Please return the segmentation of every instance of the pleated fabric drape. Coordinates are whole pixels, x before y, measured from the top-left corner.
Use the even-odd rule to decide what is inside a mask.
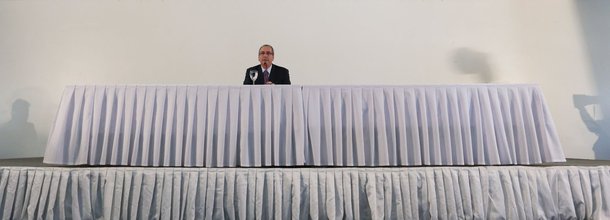
[[[307,132],[307,160],[316,165],[373,166],[428,165],[488,165],[511,164],[534,164],[553,161],[559,162],[565,160],[552,119],[539,88],[532,85],[452,85],[443,86],[303,86],[303,94]]]
[[[299,169],[279,168],[54,168],[0,167],[0,219],[610,219],[610,167],[537,167],[501,166],[494,167],[370,168],[331,168],[321,169],[303,168]]]
[[[152,166],[193,166],[218,167],[303,165],[304,131],[301,88],[294,86],[141,86],[70,86],[65,89],[57,116],[48,141],[44,162],[55,164],[69,164]]]
[[[539,88],[534,85],[482,85],[411,86],[137,86],[71,86],[66,88],[49,138],[44,163],[73,165],[77,164],[100,165],[229,167],[271,166],[382,166],[531,164],[566,161],[549,112]]]

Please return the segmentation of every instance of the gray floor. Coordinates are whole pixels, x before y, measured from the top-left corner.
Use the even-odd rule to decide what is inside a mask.
[[[33,158],[29,158],[7,159],[0,159],[0,167],[13,166],[38,167],[91,167],[89,166],[63,166],[44,164],[42,157],[37,157]],[[610,160],[596,160],[576,159],[572,159],[568,158],[567,162],[557,163],[549,163],[538,165],[534,166],[610,166]]]
[[[0,159],[0,166],[19,166],[38,167],[49,167],[53,165],[48,165],[43,163],[43,158],[41,157],[35,157],[33,158],[27,158],[7,159]]]

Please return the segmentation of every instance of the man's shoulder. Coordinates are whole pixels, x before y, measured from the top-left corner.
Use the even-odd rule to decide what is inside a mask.
[[[274,64],[273,63],[273,68],[275,68],[279,69],[283,71],[286,71],[287,73],[288,69],[287,68]]]

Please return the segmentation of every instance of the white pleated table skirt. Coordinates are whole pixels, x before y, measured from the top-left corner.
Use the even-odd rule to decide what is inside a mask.
[[[481,166],[476,167],[376,168],[147,168],[125,167],[93,168],[48,168],[0,167],[0,219],[610,219],[610,168],[606,166],[598,167],[532,167],[510,166]]]
[[[411,86],[205,86],[159,85],[69,86],[65,89],[55,121],[51,131],[44,159],[44,163],[70,165],[180,166],[211,167],[312,166],[387,166],[531,164],[566,161],[552,120],[539,88],[534,85],[481,85]]]

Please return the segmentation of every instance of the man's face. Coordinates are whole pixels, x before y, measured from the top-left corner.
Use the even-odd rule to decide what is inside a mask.
[[[267,67],[271,65],[274,59],[274,55],[271,47],[265,46],[261,48],[260,48],[259,52],[258,59],[262,66]]]

